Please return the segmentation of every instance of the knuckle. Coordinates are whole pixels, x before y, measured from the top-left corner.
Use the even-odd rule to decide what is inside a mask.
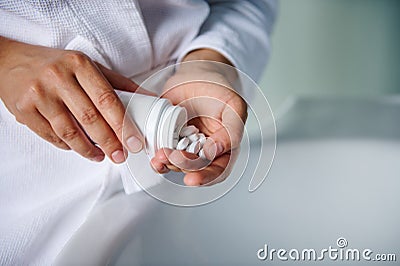
[[[49,133],[45,135],[45,139],[50,142],[57,146],[63,146],[64,142],[58,137],[54,134]]]
[[[113,125],[113,129],[116,135],[118,136],[122,136],[124,126],[123,123],[115,123],[117,124]]]
[[[102,140],[101,141],[101,146],[107,149],[109,149],[115,146],[116,142],[114,138],[112,137],[107,137]]]
[[[117,97],[114,93],[113,91],[104,91],[98,98],[98,102],[100,107],[103,108],[109,108],[113,106],[117,103]]]
[[[35,99],[44,97],[46,93],[45,94],[45,90],[44,86],[37,81],[35,81],[31,83],[28,88],[28,92],[26,96],[26,97]]]
[[[84,65],[88,62],[90,61],[89,57],[83,53],[79,51],[70,51],[65,54],[66,60],[70,62],[75,65],[79,66]]]
[[[112,151],[118,149],[120,149],[120,145],[119,141],[118,141],[113,137],[109,136],[99,141],[100,148],[101,146],[104,150],[108,150]]]
[[[91,158],[95,156],[95,154],[94,150],[90,148],[88,148],[84,149],[80,154],[84,157],[87,158]]]
[[[99,116],[98,111],[93,108],[89,108],[85,110],[84,110],[81,116],[81,123],[87,125],[93,124],[94,123],[99,120]]]
[[[34,89],[35,92],[28,91],[28,92],[19,97],[15,103],[15,108],[18,114],[25,114],[30,113],[35,110],[36,106],[35,108],[37,102],[40,101],[39,96],[37,96],[37,91],[41,90],[39,89]]]
[[[45,67],[43,71],[45,76],[53,80],[56,79],[61,79],[61,78],[63,74],[62,68],[57,64],[53,63],[46,66]]]
[[[25,114],[31,112],[32,108],[31,103],[30,105],[27,101],[21,100],[17,102],[16,101],[15,107],[19,114]],[[17,121],[20,120],[21,120],[22,122],[23,118],[21,115],[17,115],[16,117]]]
[[[15,115],[15,118],[18,123],[25,125],[26,124],[26,120],[25,120],[24,116],[20,115]]]
[[[61,134],[61,138],[67,141],[70,141],[75,139],[79,136],[79,132],[77,128],[67,127],[68,128],[64,128]]]

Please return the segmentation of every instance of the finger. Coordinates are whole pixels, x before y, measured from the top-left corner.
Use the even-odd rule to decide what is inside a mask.
[[[203,147],[203,148],[206,158],[210,159],[213,158],[217,157],[222,154],[226,151],[229,150],[231,140],[228,132],[222,125],[220,128],[207,138],[207,139]]]
[[[96,65],[107,79],[110,84],[116,89],[131,92],[135,92],[147,95],[153,96],[157,96],[155,93],[151,92],[140,87],[136,83],[120,74],[103,66],[103,65],[97,62],[95,62]]]
[[[200,171],[190,172],[186,174],[183,181],[186,185],[191,186],[210,185],[215,183],[222,182],[226,178],[229,173],[226,170],[230,160],[230,155],[231,154],[227,153],[217,158],[208,166]]]
[[[84,157],[96,161],[102,161],[104,158],[104,153],[90,141],[80,127],[77,122],[67,108],[61,103],[56,102],[50,106],[46,105],[47,108],[45,108],[38,106],[40,112],[49,122],[54,131],[60,139],[62,139],[70,148],[78,153]]]
[[[142,150],[144,141],[143,137],[135,124],[130,119],[126,119],[124,124],[125,108],[110,84],[94,64],[89,64],[84,68],[79,68],[75,75],[79,83],[102,116],[111,128],[121,143],[124,143],[131,152],[136,153]],[[124,130],[124,141],[122,136]]]
[[[24,114],[24,121],[20,121],[42,138],[57,147],[66,150],[70,150],[70,147],[62,140],[57,135],[54,131],[49,122],[35,109],[35,110],[28,113]]]
[[[153,159],[158,162],[165,165],[171,164],[168,158],[170,154],[171,154],[173,150],[168,148],[163,148],[158,150],[157,150]]]
[[[223,157],[215,162],[214,165],[218,166],[219,167],[224,168],[224,171],[220,174],[218,176],[209,178],[209,179],[205,178],[203,181],[203,185],[210,186],[221,182],[225,180],[231,173],[234,165],[238,157],[240,150],[240,148],[236,148],[226,153],[219,157]]]
[[[161,163],[157,160],[154,158],[153,158],[150,163],[153,169],[158,173],[163,174],[169,172],[169,170],[166,166],[166,165]]]
[[[170,170],[174,171],[175,172],[182,172],[181,169],[173,165],[166,165],[166,167]]]
[[[125,156],[122,145],[111,128],[101,115],[85,93],[82,90],[76,80],[71,79],[67,84],[69,84],[68,93],[65,89],[61,94],[61,97],[67,107],[86,133],[94,143],[97,143],[106,154],[110,158],[116,163],[121,163],[125,160]]]
[[[209,138],[204,145],[204,149],[206,156],[214,153],[216,157],[232,149],[237,148],[240,144],[243,134],[244,127],[243,116],[243,112],[242,110],[240,116],[230,105],[226,105],[222,113],[222,123],[218,129],[213,133],[209,137]]]
[[[167,171],[171,170],[177,172],[181,172],[181,169],[172,164],[169,159],[170,154],[174,151],[173,150],[168,148],[160,148],[155,154],[154,158],[152,158],[152,162],[157,166],[159,163],[167,168]]]
[[[184,151],[168,149],[169,148],[164,148],[157,151],[152,161],[155,163],[166,165],[169,169],[173,170],[177,170],[177,169],[185,171],[197,171],[206,167],[210,162],[209,160],[205,160],[199,157],[198,155]]]
[[[193,171],[197,171],[202,169],[206,167],[210,162],[209,160],[205,160],[199,157],[198,155],[184,151],[177,150],[173,150],[168,157],[168,158],[171,164],[180,169],[186,172]]]
[[[171,164],[170,160],[169,162],[169,157],[173,150],[168,148],[163,148],[156,151],[154,158],[152,158],[152,162],[157,166],[158,165],[162,165],[166,167],[168,172],[170,170],[177,172],[180,172],[181,170],[177,167]],[[158,167],[161,169],[161,166]],[[158,170],[157,168],[156,172]]]

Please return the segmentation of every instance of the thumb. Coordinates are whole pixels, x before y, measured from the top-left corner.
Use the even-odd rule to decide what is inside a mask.
[[[142,88],[134,82],[128,78],[112,70],[107,68],[101,64],[97,62],[95,62],[97,66],[108,81],[114,88],[120,90],[130,92],[135,92],[147,95],[154,96],[158,96],[154,93],[149,91]]]

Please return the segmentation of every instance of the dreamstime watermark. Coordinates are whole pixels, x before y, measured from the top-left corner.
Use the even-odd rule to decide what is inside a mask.
[[[267,260],[271,261],[276,260],[286,261],[290,260],[295,261],[322,261],[327,259],[334,261],[383,261],[392,262],[396,261],[396,254],[392,253],[375,253],[370,249],[366,249],[348,248],[348,242],[345,238],[341,237],[336,240],[336,247],[328,246],[330,247],[318,250],[314,249],[289,249],[291,250],[269,248],[267,244],[262,248],[257,251],[257,258],[260,260]]]

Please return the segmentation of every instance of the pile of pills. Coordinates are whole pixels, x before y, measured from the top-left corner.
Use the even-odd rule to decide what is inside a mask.
[[[177,150],[184,150],[190,153],[196,154],[200,157],[204,159],[206,159],[203,149],[203,146],[206,141],[206,137],[203,133],[199,133],[199,129],[192,125],[190,125],[182,128],[179,135],[180,138],[176,147]]]

